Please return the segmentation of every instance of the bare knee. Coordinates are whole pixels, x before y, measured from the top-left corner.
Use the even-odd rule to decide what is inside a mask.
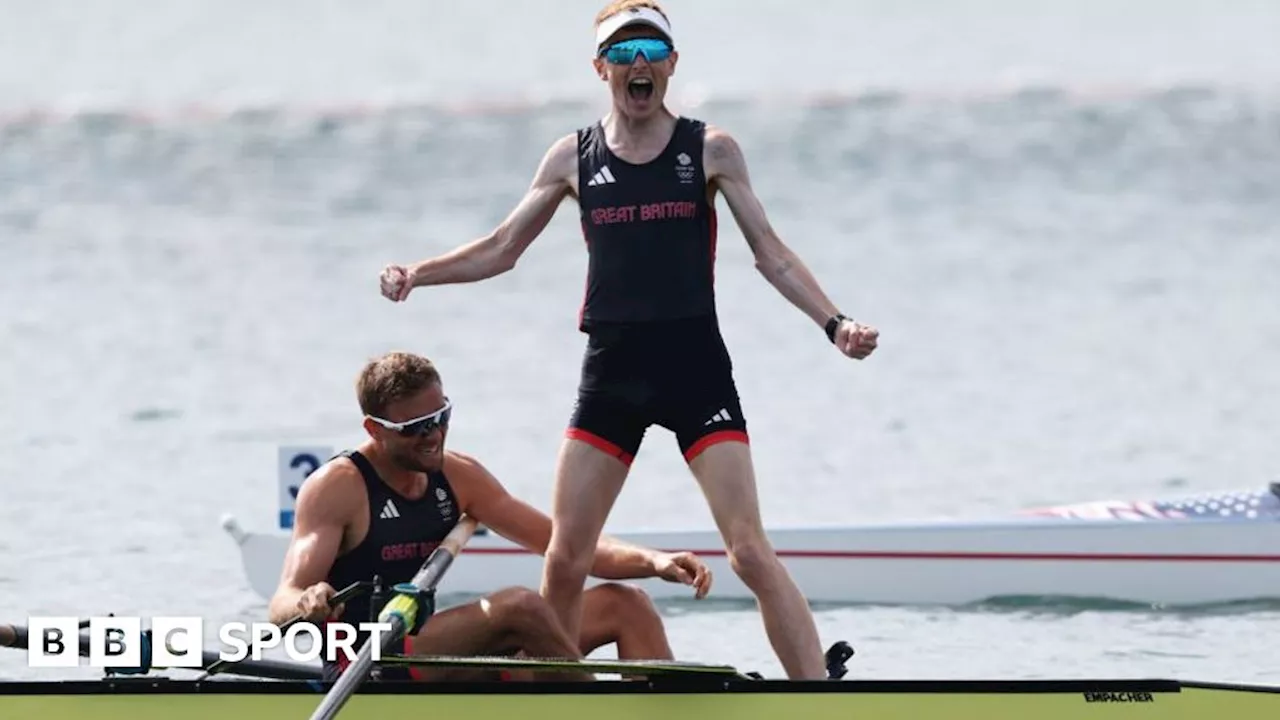
[[[496,592],[485,598],[489,605],[489,615],[499,627],[508,630],[518,630],[522,628],[543,627],[555,623],[554,615],[550,607],[542,596],[530,589],[522,587],[510,587]]]
[[[660,614],[649,595],[642,589],[634,585],[619,583],[606,583],[595,587],[590,591],[596,598],[593,602],[602,614],[621,623],[636,624],[660,618]]]
[[[776,554],[763,532],[741,533],[742,537],[731,539],[727,549],[728,558],[731,568],[748,587],[756,588],[770,580],[779,566]]]
[[[583,440],[568,437],[563,446],[557,467],[553,503],[553,528],[545,557],[547,574],[585,580],[592,567],[600,533],[628,473],[629,464]]]
[[[554,537],[553,542],[546,552],[544,560],[546,577],[552,582],[584,583],[591,570],[594,560],[594,547],[589,552],[562,542],[556,542]]]

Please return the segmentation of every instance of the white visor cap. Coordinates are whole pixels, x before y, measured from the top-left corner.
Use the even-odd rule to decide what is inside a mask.
[[[603,21],[596,30],[596,44],[597,50],[612,35],[623,28],[634,25],[647,25],[660,31],[674,44],[674,40],[669,21],[661,14],[650,7],[633,7],[611,16]]]

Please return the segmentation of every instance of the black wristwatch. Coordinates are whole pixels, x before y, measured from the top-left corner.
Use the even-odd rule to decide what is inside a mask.
[[[834,344],[835,334],[841,322],[852,319],[841,313],[837,313],[828,320],[825,326],[825,331],[829,341]]]

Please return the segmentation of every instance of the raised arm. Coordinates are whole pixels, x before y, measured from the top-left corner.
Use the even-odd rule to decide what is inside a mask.
[[[539,555],[544,555],[552,537],[552,521],[545,514],[509,493],[501,483],[475,458],[454,451],[449,454],[453,465],[448,472],[465,478],[465,495],[459,490],[464,511],[500,535]],[[712,572],[694,555],[686,552],[670,553],[622,542],[603,534],[597,544],[591,575],[599,579],[619,580],[655,577],[690,585],[695,588],[697,598],[702,598],[710,591]]]
[[[861,359],[875,349],[878,330],[843,317],[836,305],[831,301],[800,257],[785,244],[772,227],[764,208],[752,187],[746,161],[739,145],[729,133],[714,126],[708,126],[705,134],[704,165],[708,179],[724,197],[754,256],[756,268],[775,289],[820,327],[826,329],[834,317],[835,344],[847,355]]]
[[[496,276],[511,270],[528,247],[547,226],[562,201],[575,189],[577,168],[577,152],[576,133],[561,138],[548,149],[540,163],[530,187],[506,219],[490,233],[439,256],[410,265],[389,265],[382,271],[380,282],[383,295],[394,301],[403,301],[415,287],[445,284],[474,282]]]

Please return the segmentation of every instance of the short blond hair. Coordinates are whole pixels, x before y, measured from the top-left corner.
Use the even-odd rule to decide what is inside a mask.
[[[670,24],[670,19],[660,5],[653,0],[615,0],[607,5],[597,14],[594,24],[597,28],[608,18],[628,9],[642,7],[651,9],[661,14]]]

